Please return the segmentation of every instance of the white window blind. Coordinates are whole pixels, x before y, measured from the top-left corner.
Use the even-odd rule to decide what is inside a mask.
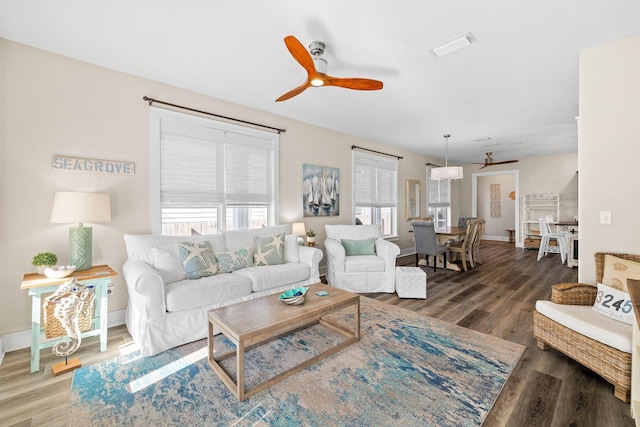
[[[274,145],[272,141],[234,133],[227,132],[225,148],[226,202],[230,204],[268,204],[273,198],[273,190],[272,185]]]
[[[215,120],[159,109],[152,109],[151,119],[152,153],[152,225],[154,232],[168,232],[165,223],[184,224],[173,228],[183,230],[212,230],[238,229],[275,224],[277,201],[277,165],[278,135],[221,122]],[[206,227],[199,223],[207,222]]]
[[[160,198],[162,206],[204,206],[224,202],[224,184],[222,172],[224,168],[222,163],[225,135],[223,131],[182,121],[161,117],[160,122]]]
[[[358,153],[354,152],[355,170],[354,169],[355,195],[355,205],[360,205],[376,207],[395,207],[397,204],[397,160],[387,158],[380,156],[377,158],[368,154]]]

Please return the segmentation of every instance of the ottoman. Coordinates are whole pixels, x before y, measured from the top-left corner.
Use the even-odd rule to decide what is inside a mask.
[[[395,284],[396,292],[399,298],[413,298],[426,299],[427,287],[426,274],[420,267],[396,267],[396,273]]]

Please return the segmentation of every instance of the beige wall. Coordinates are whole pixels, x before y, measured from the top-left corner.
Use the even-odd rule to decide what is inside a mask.
[[[459,183],[460,187],[458,193],[460,210],[456,215],[463,216],[472,216],[472,184],[473,174],[482,172],[513,171],[517,170],[519,177],[518,200],[519,220],[523,221],[522,200],[524,194],[560,194],[560,220],[572,220],[578,213],[577,205],[578,201],[577,193],[578,177],[576,173],[578,169],[578,153],[568,153],[559,155],[534,157],[521,160],[517,163],[497,165],[488,168],[480,169],[481,165],[464,165],[464,179]],[[517,241],[522,242],[521,232],[517,237]]]
[[[68,225],[48,223],[54,192],[66,190],[110,193],[112,203],[112,223],[93,225],[93,264],[108,263],[119,272],[125,258],[124,233],[150,233],[149,120],[149,107],[142,99],[144,95],[207,111],[287,129],[280,139],[280,223],[301,221],[301,166],[306,163],[338,167],[342,176],[340,217],[304,219],[307,229],[312,228],[318,233],[317,241],[324,242],[324,223],[352,223],[351,194],[351,145],[357,145],[401,156],[398,189],[400,200],[404,199],[404,179],[420,179],[424,196],[425,164],[433,159],[219,100],[74,60],[0,39],[0,97],[1,101],[0,128],[0,253],[3,259],[0,274],[0,335],[30,329],[30,300],[26,292],[19,289],[23,273],[36,271],[29,263],[36,252],[48,250],[59,254],[61,264],[67,262]],[[135,176],[122,176],[52,171],[51,160],[53,154],[69,156],[135,162]],[[117,289],[109,300],[109,311],[125,309],[128,291],[120,275],[116,280]],[[402,201],[399,207],[399,244],[402,248],[413,247]],[[425,201],[421,200],[421,209],[425,210]]]
[[[515,214],[516,200],[509,199],[509,193],[515,190],[515,174],[505,174],[503,175],[482,176],[477,178],[477,218],[485,218],[485,225],[484,238],[495,240],[508,240],[508,234],[505,229],[515,229]],[[497,200],[500,204],[500,216],[493,218],[491,215],[491,203]],[[491,187],[494,183],[500,185],[499,198],[492,200]]]
[[[640,155],[640,47],[640,35],[610,44],[584,51],[580,54],[579,116],[580,224],[580,258],[579,281],[595,283],[595,267],[593,252],[606,251],[640,254],[640,235],[638,185],[640,181],[640,168],[637,163]],[[611,211],[613,222],[609,225],[599,224],[600,211]]]

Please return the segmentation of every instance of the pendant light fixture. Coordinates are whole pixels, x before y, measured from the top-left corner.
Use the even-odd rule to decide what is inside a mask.
[[[445,166],[431,169],[430,179],[435,180],[455,180],[463,178],[463,168],[458,166],[458,167],[453,166],[448,168],[448,140],[451,136],[449,133],[444,135],[446,147],[445,156]]]

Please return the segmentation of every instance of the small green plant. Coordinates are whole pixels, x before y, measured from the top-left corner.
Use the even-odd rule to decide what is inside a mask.
[[[309,237],[315,237],[316,235],[316,233],[311,229],[305,233]]]
[[[50,252],[42,252],[35,255],[32,260],[32,264],[35,266],[55,266],[58,261],[58,257],[54,253]]]

